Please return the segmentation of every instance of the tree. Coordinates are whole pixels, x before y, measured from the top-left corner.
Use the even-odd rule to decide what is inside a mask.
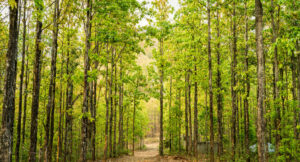
[[[232,124],[231,128],[232,152],[232,157],[233,161],[235,161],[237,140],[236,124],[237,112],[237,103],[236,84],[236,74],[237,56],[237,46],[236,27],[236,5],[235,7],[236,3],[235,0],[233,2],[233,30],[232,28],[233,36],[232,51],[231,76],[231,85],[232,103],[232,116],[231,120]]]
[[[81,137],[82,135],[81,144],[81,148],[80,161],[84,162],[84,161],[88,160],[86,159],[87,149],[87,141],[88,135],[87,137],[88,125],[88,109],[89,111],[88,104],[89,87],[88,78],[88,72],[90,68],[89,54],[90,50],[91,25],[91,16],[92,4],[91,0],[87,0],[86,7],[86,16],[85,31],[86,37],[85,42],[85,46],[84,65],[84,86],[83,101],[82,114],[83,112],[82,122]]]
[[[13,133],[15,106],[15,95],[16,83],[17,67],[17,63],[16,58],[17,60],[18,42],[18,20],[19,0],[9,1],[9,34],[8,49],[6,55],[6,70],[5,79],[3,105],[2,118],[2,122],[0,136],[0,161],[7,162],[12,162],[13,144]]]
[[[208,60],[209,78],[209,104],[210,110],[209,114],[210,118],[210,161],[213,162],[214,162],[214,140],[213,119],[213,97],[212,80],[212,68],[211,51],[211,39],[210,18],[210,0],[207,0],[207,10],[208,28]]]
[[[250,162],[250,156],[249,141],[250,143],[249,134],[249,101],[250,89],[249,72],[249,65],[248,46],[248,24],[247,7],[247,1],[245,1],[245,63],[246,81],[245,87],[246,91],[246,95],[244,99],[244,121],[245,133],[245,145],[247,157],[247,162]]]
[[[41,67],[41,58],[42,54],[41,43],[42,26],[43,24],[41,18],[42,20],[42,14],[44,6],[43,0],[38,0],[40,1],[35,1],[36,15],[36,28],[35,49],[35,57],[34,66],[33,93],[32,97],[31,118],[31,126],[30,143],[29,158],[28,162],[35,162],[36,160],[36,151],[37,139],[38,119],[39,103],[40,87],[40,83],[41,77],[40,79]]]
[[[21,68],[20,81],[19,104],[19,110],[18,117],[17,134],[17,139],[15,151],[15,157],[17,162],[19,162],[19,153],[20,149],[21,129],[22,111],[22,107],[23,91],[23,83],[24,75],[25,59],[26,53],[25,49],[26,43],[26,7],[26,0],[24,0],[23,3],[23,29],[22,40],[23,38],[22,47],[22,61]]]
[[[47,108],[47,114],[45,130],[46,134],[45,143],[44,150],[45,148],[45,161],[52,161],[52,150],[54,131],[54,116],[55,102],[56,76],[56,70],[57,50],[58,46],[57,42],[58,32],[58,23],[57,21],[59,17],[59,0],[55,0],[54,10],[53,19],[53,36],[52,34],[53,40],[52,44],[51,59],[51,74],[49,88],[49,92]]]
[[[258,96],[257,123],[257,129],[258,149],[258,161],[261,162],[265,161],[266,157],[265,148],[265,129],[264,122],[265,124],[264,117],[264,92],[265,82],[264,63],[263,42],[263,37],[262,33],[263,27],[263,11],[262,4],[260,0],[255,0],[255,9],[256,39],[256,51],[258,64],[257,67],[258,90]]]
[[[217,18],[216,26],[217,28],[217,50],[216,49],[217,55],[217,65],[218,63],[217,70],[217,80],[216,82],[218,90],[217,91],[217,102],[218,126],[218,144],[219,142],[218,153],[219,157],[221,157],[223,153],[223,126],[222,122],[223,118],[223,97],[222,93],[221,76],[221,58],[220,49],[221,51],[220,44],[220,17],[219,12],[220,2],[217,2]]]

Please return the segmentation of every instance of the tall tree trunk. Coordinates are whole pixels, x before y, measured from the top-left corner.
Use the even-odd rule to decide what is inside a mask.
[[[221,66],[220,49],[221,51],[220,44],[220,34],[219,17],[219,11],[217,8],[217,36],[218,40],[217,47],[217,62],[218,66],[217,67],[217,89],[218,87],[217,96],[217,101],[218,125],[218,145],[219,143],[218,151],[218,155],[220,159],[223,153],[223,127],[222,123],[223,117],[223,97],[222,93],[221,76],[221,72],[220,70]],[[219,6],[219,3],[218,4]]]
[[[61,55],[60,80],[60,87],[59,106],[59,112],[60,114],[59,119],[58,132],[57,157],[56,161],[58,162],[61,155],[62,149],[62,143],[63,143],[62,139],[64,139],[62,135],[63,131],[62,132],[63,126],[62,112],[62,108],[64,108],[63,99],[63,88],[62,84],[63,80],[63,73],[64,59],[64,55],[63,51]],[[69,130],[67,123],[71,122],[72,119],[68,118],[67,115],[69,112],[68,108],[68,104],[69,90],[68,92],[69,74],[68,70],[69,64],[69,49],[67,49],[67,64],[66,71],[68,76],[67,85],[66,96],[67,94],[66,101],[66,109],[64,110],[68,111],[64,113],[66,120],[65,125],[66,123],[65,132],[65,141],[64,159],[66,162],[66,157],[69,156],[71,156],[71,152],[70,154],[67,154],[66,148],[69,141],[67,141],[69,137],[71,140],[72,136],[71,134],[67,134]],[[67,38],[68,42],[68,48],[69,46],[69,38]]]
[[[116,154],[116,133],[117,117],[117,113],[116,115],[117,111],[117,62],[115,65],[115,69],[114,74],[115,72],[114,79],[115,80],[114,87],[114,121],[113,121],[114,126],[113,130],[114,128],[113,141],[113,154],[115,158]]]
[[[172,136],[171,121],[171,113],[172,99],[172,75],[170,78],[170,88],[169,90],[170,94],[169,98],[170,96],[169,101],[169,144],[170,152],[172,152]]]
[[[24,74],[25,58],[26,54],[25,50],[26,40],[26,0],[24,0],[23,3],[23,34],[22,39],[23,37],[22,48],[22,59],[21,72],[20,76],[19,99],[19,108],[18,117],[17,134],[17,139],[15,151],[15,156],[16,162],[19,162],[20,143],[21,135],[21,128],[22,112],[22,108],[23,90],[23,82]]]
[[[197,157],[198,155],[197,145],[198,143],[198,106],[197,108],[198,100],[198,84],[196,76],[197,78],[197,70],[196,57],[194,57],[195,61],[194,72],[195,70],[195,76],[194,80],[195,78],[194,87],[195,90],[194,95],[194,156]]]
[[[89,118],[88,120],[87,114],[89,109],[88,106],[89,87],[88,78],[88,72],[90,68],[89,58],[89,54],[91,43],[90,44],[91,30],[91,12],[92,2],[91,0],[87,0],[86,20],[85,29],[86,38],[85,42],[85,46],[84,65],[84,84],[83,103],[82,111],[83,115],[82,119],[81,138],[81,142],[80,161],[82,161],[83,162],[87,160],[86,157],[87,152],[88,128]]]
[[[124,145],[123,128],[123,83],[122,78],[123,72],[122,55],[120,58],[120,79],[121,83],[119,87],[119,145],[121,150],[124,149]]]
[[[54,12],[53,17],[53,23],[54,27],[52,32],[53,41],[52,41],[51,62],[51,72],[49,88],[49,92],[47,108],[46,107],[47,116],[45,130],[46,135],[45,142],[45,157],[44,161],[47,162],[51,162],[52,160],[52,148],[54,132],[54,117],[55,99],[56,71],[57,50],[58,46],[57,44],[58,30],[58,25],[57,21],[59,14],[59,0],[55,0]]]
[[[213,162],[214,162],[214,138],[213,121],[213,97],[212,80],[212,67],[211,50],[211,39],[210,18],[210,0],[207,0],[207,5],[208,23],[208,56],[209,80],[209,97],[210,103],[209,101],[210,113],[209,112],[210,120],[210,161]]]
[[[292,65],[291,63],[292,79],[292,89],[291,87],[292,91],[293,100],[296,104],[297,102],[297,96],[296,91],[297,83],[296,79],[297,77],[296,75],[297,59],[295,56],[295,52],[292,53],[291,61]],[[297,127],[297,106],[295,105],[293,106],[294,118],[294,124],[293,122],[294,134],[296,140],[298,136]]]
[[[106,66],[105,83],[106,81],[105,86],[105,94],[106,110],[106,114],[105,131],[105,137],[104,154],[104,161],[106,161],[107,155],[108,139],[108,128],[109,112],[109,107],[108,92],[108,88],[109,84],[108,77],[108,65],[109,55],[108,44],[107,42],[106,49],[107,47],[107,52],[106,59],[107,61]]]
[[[26,131],[25,133],[26,127],[26,116],[27,106],[28,90],[29,74],[29,66],[28,62],[29,58],[27,55],[26,66],[25,81],[25,87],[24,94],[25,92],[24,101],[24,105],[22,106],[24,106],[23,110],[24,108],[23,112],[24,112],[23,118],[22,135],[22,144],[26,143],[25,142],[25,137]],[[28,50],[28,45],[27,48]]]
[[[165,64],[161,63],[160,72],[160,134],[159,151],[159,155],[162,156],[163,156],[164,152],[163,154],[163,146],[164,148],[163,141],[163,90],[164,86],[163,88],[164,71],[164,65]],[[163,63],[163,56],[164,52],[163,47],[163,39],[161,39],[160,42],[160,54],[161,60]]]
[[[235,161],[236,151],[236,146],[237,142],[236,135],[236,123],[237,105],[237,96],[235,88],[236,86],[236,70],[237,58],[236,60],[237,54],[237,46],[236,27],[236,11],[235,0],[233,2],[233,35],[232,54],[231,73],[231,85],[232,103],[232,111],[231,124],[232,122],[231,130],[232,156],[232,160]]]
[[[245,145],[247,157],[246,160],[248,162],[250,162],[250,157],[249,140],[249,104],[248,100],[250,92],[250,83],[249,79],[248,60],[248,24],[247,7],[247,3],[245,0],[245,62],[246,80],[246,85],[245,83],[246,89],[246,95],[244,99],[244,115],[245,137]]]
[[[57,148],[57,152],[56,161],[59,162],[60,154],[63,151],[61,150],[62,146],[61,143],[63,143],[62,140],[63,139],[62,136],[62,108],[64,107],[62,103],[63,101],[63,99],[64,95],[63,97],[62,81],[62,72],[63,74],[62,70],[63,64],[62,62],[61,67],[60,83],[60,87],[61,93],[60,91],[59,106],[59,112],[60,116],[59,117],[58,132],[58,137]],[[65,155],[64,157],[66,157]]]
[[[192,122],[191,107],[191,91],[190,76],[191,72],[189,68],[188,72],[189,70],[188,75],[188,83],[187,81],[188,85],[188,109],[189,113],[188,111],[189,117],[189,152],[190,150],[189,154],[192,154],[193,150],[192,135]]]
[[[112,152],[113,154],[112,149],[113,151],[112,145],[113,147],[112,140],[113,136],[112,132],[113,126],[113,114],[114,116],[113,107],[113,96],[112,92],[113,80],[114,64],[114,54],[115,50],[116,49],[112,48],[111,55],[111,69],[110,78],[109,91],[110,107],[110,111],[109,128],[109,156],[112,157]]]
[[[39,99],[40,88],[40,84],[41,62],[41,57],[42,55],[41,42],[42,26],[41,17],[39,13],[38,15],[36,25],[36,32],[35,53],[34,71],[33,88],[32,102],[31,115],[31,128],[30,143],[29,158],[29,162],[35,162],[36,160],[36,149],[37,139],[38,119]],[[39,2],[35,2],[36,9],[38,13],[42,12],[43,8],[43,1],[37,1]]]
[[[9,33],[8,48],[6,56],[6,71],[5,76],[4,97],[3,101],[2,122],[2,127],[0,131],[0,161],[7,162],[12,162],[13,144],[13,129],[14,125],[15,107],[15,97],[16,81],[17,69],[18,35],[18,12],[19,0],[13,0],[16,6],[9,6]]]
[[[72,114],[73,110],[73,102],[72,104],[73,96],[73,82],[71,78],[71,77],[73,73],[73,68],[71,62],[73,62],[69,59],[71,59],[70,52],[69,48],[67,48],[67,60],[66,65],[67,83],[67,89],[66,105],[65,120],[66,118],[65,125],[65,130],[64,157],[64,161],[72,161],[72,128],[73,118]],[[70,37],[71,36],[67,35],[67,46],[70,47]],[[61,74],[61,78],[62,80],[62,76]],[[62,69],[61,72],[62,74]]]
[[[262,33],[263,27],[263,18],[262,20],[263,15],[263,11],[262,4],[260,0],[255,0],[255,6],[256,26],[256,49],[258,65],[257,69],[258,85],[258,100],[257,121],[257,129],[258,149],[258,161],[260,162],[264,162],[266,158],[265,151],[265,135],[264,116],[264,82],[265,78],[264,69],[264,63],[263,42],[263,37]]]
[[[277,84],[279,76],[278,72],[278,68],[277,49],[277,45],[275,45],[274,50],[273,70],[273,85],[274,103],[274,107],[276,111],[276,117],[275,122],[276,134],[275,138],[276,144],[276,153],[278,154],[279,147],[280,143],[280,122],[281,118],[280,113],[280,106],[278,101],[279,91]],[[272,31],[272,43],[274,44],[276,43],[277,35],[278,24],[277,23],[277,28],[274,19],[274,12],[275,8],[273,0],[271,0],[271,13]]]
[[[178,143],[179,151],[181,151],[181,116],[182,118],[181,114],[181,112],[178,117],[179,128],[178,131],[178,139],[179,137]],[[178,105],[180,113],[181,111],[181,90],[182,89],[178,88],[179,93],[178,96],[178,100],[177,98],[178,101]]]
[[[132,151],[132,155],[134,155],[135,149],[135,123],[136,109],[136,93],[138,89],[138,79],[137,82],[136,88],[134,93],[133,104],[133,122],[132,133],[133,131],[132,140],[132,145],[133,149]]]
[[[97,105],[96,107],[97,101],[97,80],[98,79],[94,80],[93,91],[93,98],[94,96],[93,101],[94,101],[93,106],[92,118],[94,119],[92,123],[92,160],[96,161],[96,111]],[[94,69],[97,69],[97,65],[96,68]]]
[[[298,66],[298,77],[297,75],[298,79],[298,97],[297,95],[298,99],[298,110],[300,109],[300,66]],[[299,39],[297,42],[296,48],[298,55],[298,62],[300,62],[300,54],[298,53],[299,51],[299,47],[298,43],[299,45]],[[298,123],[297,121],[297,126],[300,125],[300,111],[298,111],[298,121],[297,119]],[[299,132],[298,131],[297,138],[300,138],[299,136]]]
[[[185,134],[186,150],[186,154],[190,153],[189,152],[189,132],[188,125],[189,127],[188,118],[188,75],[186,70],[185,79]]]

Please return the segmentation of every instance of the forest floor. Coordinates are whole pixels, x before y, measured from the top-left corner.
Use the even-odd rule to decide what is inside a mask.
[[[109,162],[186,162],[190,161],[185,158],[177,156],[165,156],[163,157],[159,156],[159,143],[158,138],[148,138],[146,139],[145,140],[145,149],[135,151],[134,155],[130,156],[131,155],[124,156],[117,158],[106,160]]]

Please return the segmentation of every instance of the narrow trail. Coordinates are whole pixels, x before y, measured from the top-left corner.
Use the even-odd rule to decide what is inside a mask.
[[[145,140],[145,144],[146,148],[142,150],[136,150],[134,156],[124,156],[117,158],[113,159],[109,159],[108,162],[187,162],[188,160],[179,157],[169,156],[161,157],[160,158],[158,148],[159,150],[159,143],[157,138],[154,139],[150,138]]]

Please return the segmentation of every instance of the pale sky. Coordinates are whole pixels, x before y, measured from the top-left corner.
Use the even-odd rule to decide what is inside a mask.
[[[170,15],[170,19],[173,20],[173,17],[176,11],[180,8],[180,4],[179,4],[178,0],[168,0],[168,2],[174,9],[174,11],[172,15]],[[137,0],[140,2],[146,1],[147,3],[146,8],[151,8],[151,2],[155,0]],[[148,24],[148,23],[146,19],[145,18],[141,20],[139,24],[141,26],[149,25]],[[149,18],[148,16],[147,18]]]

